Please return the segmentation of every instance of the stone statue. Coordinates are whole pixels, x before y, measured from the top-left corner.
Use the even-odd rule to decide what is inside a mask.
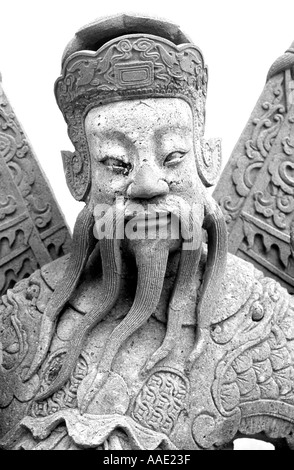
[[[68,186],[74,197],[85,204],[75,224],[71,254],[52,262],[19,283],[2,297],[0,309],[2,346],[0,408],[2,449],[219,449],[229,446],[237,435],[260,436],[281,446],[293,446],[294,404],[294,303],[290,295],[274,280],[267,278],[247,262],[227,253],[226,225],[221,210],[204,188],[214,184],[220,167],[220,142],[216,139],[204,140],[204,131],[207,72],[201,51],[174,24],[150,18],[124,15],[97,21],[80,30],[66,48],[62,62],[62,73],[54,86],[57,102],[65,118],[75,152],[62,152]]]

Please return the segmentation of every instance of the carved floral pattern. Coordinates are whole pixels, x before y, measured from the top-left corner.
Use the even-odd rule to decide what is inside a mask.
[[[13,214],[16,210],[16,204],[17,204],[14,197],[10,195],[8,195],[5,199],[4,201],[0,201],[0,221],[4,219],[7,215],[9,215]]]
[[[259,117],[252,120],[252,135],[244,144],[244,154],[240,155],[236,163],[236,167],[232,172],[232,180],[235,188],[236,196],[225,196],[220,199],[219,203],[225,215],[228,226],[238,217],[246,199],[252,187],[253,187],[259,171],[263,167],[265,160],[269,154],[285,118],[286,110],[284,104],[284,95],[282,90],[283,82],[283,78],[280,78],[272,90],[272,102],[266,101],[261,106],[263,114]]]

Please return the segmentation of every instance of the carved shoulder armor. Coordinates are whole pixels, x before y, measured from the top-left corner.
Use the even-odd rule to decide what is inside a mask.
[[[210,343],[199,362],[198,367],[205,363],[205,374],[210,390],[205,391],[203,385],[199,396],[209,394],[212,399],[211,405],[203,412],[197,413],[193,426],[195,440],[200,447],[222,446],[226,442],[231,441],[237,434],[253,436],[262,433],[270,440],[285,438],[290,447],[294,445],[292,436],[294,421],[294,299],[278,282],[264,276],[252,266],[236,257],[230,255],[226,277],[223,286],[223,290],[215,316],[214,321],[210,327]],[[196,408],[200,409],[202,399],[199,398]],[[247,277],[251,271],[253,277]]]
[[[41,319],[49,299],[52,293],[52,289],[62,275],[67,256],[42,268],[43,274],[39,270],[29,277],[17,283],[13,289],[9,289],[5,295],[0,299],[0,399],[0,437],[8,431],[25,415],[30,402],[39,386],[39,380],[37,374],[28,382],[22,381],[26,371],[27,371],[36,349],[36,342],[38,337]]]

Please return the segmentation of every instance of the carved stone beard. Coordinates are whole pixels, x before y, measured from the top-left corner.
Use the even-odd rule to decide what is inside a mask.
[[[157,307],[161,294],[165,277],[170,245],[168,240],[157,239],[153,240],[136,240],[131,243],[138,270],[136,296],[129,312],[111,334],[106,344],[94,377],[88,388],[88,394],[85,398],[84,411],[93,396],[102,384],[96,377],[110,371],[114,359],[122,344],[137,330],[145,324]],[[100,247],[103,275],[102,300],[98,306],[85,315],[69,342],[68,351],[58,376],[48,389],[37,395],[36,400],[43,400],[53,394],[68,380],[81,352],[88,334],[110,311],[117,301],[120,291],[122,264],[120,249],[120,241],[113,237],[100,239]],[[41,327],[40,340],[41,345],[36,354],[30,372],[40,365],[46,357],[54,331],[57,317],[73,292],[94,246],[93,233],[94,218],[86,206],[77,220],[74,232],[74,248],[66,271],[62,281],[54,293],[44,315],[44,320]],[[168,320],[166,336],[160,348],[149,358],[142,372],[146,373],[157,363],[169,354],[175,343],[185,315],[184,308],[187,283],[195,278],[201,254],[203,218],[191,220],[191,214],[181,210],[182,233],[187,233],[191,223],[194,227],[194,235],[197,239],[190,249],[182,249],[177,275],[168,309]],[[211,266],[224,258],[219,256],[219,243],[214,244],[216,249],[208,251],[208,277],[219,275],[221,270]],[[213,286],[205,273],[202,289],[202,303],[206,309],[207,288]],[[211,204],[206,203],[206,224],[208,219],[215,220],[220,218],[211,215],[215,212],[215,207],[211,211]],[[213,222],[214,231],[216,235],[216,239],[220,240],[218,224]],[[193,361],[199,353],[196,347],[188,361]],[[198,317],[198,339],[203,337]],[[106,226],[113,231],[113,218]],[[216,279],[213,284],[215,296]]]

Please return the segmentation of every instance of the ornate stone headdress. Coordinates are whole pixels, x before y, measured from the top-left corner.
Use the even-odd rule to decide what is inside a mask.
[[[62,66],[62,75],[57,80],[55,86],[56,99],[68,125],[68,133],[75,147],[75,153],[62,152],[68,185],[77,200],[86,200],[90,185],[90,163],[88,147],[84,127],[85,116],[90,109],[106,103],[124,100],[155,97],[174,97],[184,99],[191,107],[194,119],[195,141],[203,137],[205,113],[205,103],[207,84],[207,71],[201,51],[175,26],[165,21],[143,17],[124,15],[97,21],[81,29],[65,50]],[[200,176],[206,185],[211,185],[212,171],[208,171],[210,160],[207,156],[202,162],[197,162]],[[111,33],[112,39],[108,40]],[[219,167],[219,155],[217,159]]]

